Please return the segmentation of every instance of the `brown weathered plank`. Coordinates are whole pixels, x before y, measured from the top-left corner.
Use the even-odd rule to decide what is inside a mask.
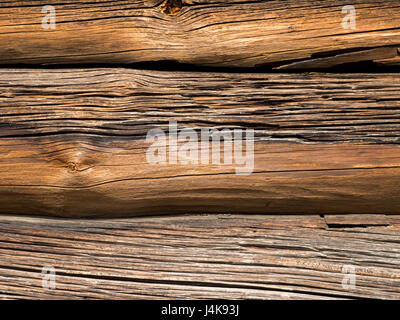
[[[399,121],[400,78],[399,74],[247,74],[158,72],[117,69],[69,69],[55,70],[5,69],[0,71],[0,213],[41,214],[64,216],[121,216],[170,213],[265,213],[340,214],[345,213],[400,214],[400,174]],[[255,129],[254,168],[251,175],[236,175],[237,163],[180,163],[152,164],[147,161],[146,152],[151,144],[145,137],[149,130],[157,128],[167,131],[170,119],[177,120],[179,128],[192,128],[197,133],[204,127],[216,129]]]
[[[400,13],[398,0],[353,0],[320,1],[312,0],[268,1],[196,0],[169,0],[125,1],[121,0],[95,1],[80,0],[76,1],[55,0],[50,2],[45,0],[30,1],[10,0],[0,2],[0,63],[5,64],[27,63],[31,64],[78,63],[127,63],[169,60],[185,63],[213,66],[251,67],[262,65],[277,66],[304,60],[307,66],[317,57],[328,57],[329,65],[344,63],[340,53],[353,52],[344,58],[345,62],[394,58],[397,53],[393,51],[390,56],[382,55],[381,47],[400,47]],[[341,23],[349,12],[341,10],[350,3],[356,10],[356,29],[344,29]],[[42,21],[46,23],[50,21],[46,18],[50,11],[41,12],[45,5],[53,5],[56,11],[56,28],[43,28]],[[364,50],[378,48],[378,51],[369,51],[366,57]],[[322,61],[315,61],[319,66]]]
[[[341,228],[328,228],[323,217],[317,216],[189,215],[190,216],[100,220],[70,220],[9,216],[0,216],[0,298],[80,299],[84,298],[131,299],[163,299],[168,298],[191,299],[203,298],[244,299],[315,299],[338,298],[367,298],[400,299],[400,224],[394,224],[385,227]],[[43,266],[53,266],[56,274],[56,290],[42,288],[42,270]],[[352,267],[355,272],[355,287],[347,287],[343,278]]]

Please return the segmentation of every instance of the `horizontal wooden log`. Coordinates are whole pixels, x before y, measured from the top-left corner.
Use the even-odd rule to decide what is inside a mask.
[[[0,297],[8,299],[24,298],[37,299],[199,299],[328,299],[365,298],[400,299],[400,223],[400,219],[387,218],[390,223],[386,226],[372,226],[373,221],[370,216],[367,220],[368,226],[346,226],[331,228],[325,222],[326,216],[276,216],[228,215],[196,216],[191,215],[178,217],[92,220],[50,219],[4,216],[0,216]],[[43,267],[52,267],[55,272],[55,289],[42,288]],[[354,271],[353,283],[346,281],[350,271]],[[362,221],[363,217],[353,216],[353,220]]]
[[[63,69],[59,70],[3,69],[0,73],[0,213],[57,215],[62,216],[124,216],[145,214],[184,213],[265,213],[336,214],[341,213],[400,214],[400,149],[399,144],[400,74],[247,74],[157,72],[120,69]],[[152,144],[145,136],[153,129],[168,131],[170,119],[177,121],[178,128],[191,128],[197,134],[202,129],[254,129],[254,167],[250,175],[237,175],[238,162],[176,163],[155,164],[148,161],[146,154]],[[219,152],[209,144],[206,151],[211,155]]]
[[[298,0],[281,1],[191,0],[165,0],[125,1],[121,0],[93,1],[81,0],[69,2],[64,0],[43,0],[31,1],[9,0],[0,3],[0,64],[56,64],[95,63],[120,64],[153,61],[174,61],[198,65],[240,67],[269,66],[293,69],[316,67],[323,68],[345,63],[375,60],[385,64],[397,59],[400,45],[400,13],[398,0],[338,0],[334,1]],[[342,22],[347,21],[348,5],[354,6],[356,16],[354,28],[344,28]],[[55,13],[54,28],[50,26],[52,12],[48,5],[53,6]]]

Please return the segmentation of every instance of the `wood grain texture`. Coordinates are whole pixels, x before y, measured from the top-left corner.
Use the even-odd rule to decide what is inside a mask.
[[[377,214],[400,214],[400,172],[399,121],[400,76],[396,74],[354,74],[346,75],[307,73],[301,74],[240,74],[143,71],[122,69],[62,69],[58,70],[4,69],[0,72],[0,213],[53,215],[58,216],[122,216],[173,213],[230,213],[331,214],[354,213]],[[197,132],[202,128],[255,129],[254,168],[252,175],[236,175],[237,164],[150,164],[146,159],[146,152],[151,144],[145,136],[153,128],[167,130],[170,119],[176,120],[179,127],[192,128]]]
[[[43,0],[31,1],[10,0],[0,2],[0,64],[48,64],[103,63],[121,64],[150,61],[173,61],[200,65],[238,67],[273,66],[293,68],[328,67],[344,63],[375,60],[390,64],[398,55],[396,48],[400,48],[400,4],[398,0],[345,0],[327,1],[305,0],[273,1],[199,0],[172,0],[124,1],[120,0],[94,1],[81,0],[75,1],[56,0],[52,1]],[[345,5],[353,5],[356,10],[356,30],[345,30],[342,26],[343,15],[342,10]],[[56,10],[56,29],[44,29],[41,22],[47,13],[41,13],[44,5],[53,5]]]
[[[167,299],[330,299],[363,298],[400,299],[400,220],[391,222],[388,226],[330,227],[325,223],[324,217],[315,216],[190,215],[190,216],[100,220],[49,219],[7,216],[0,216],[0,297],[4,299],[26,298],[43,299]],[[45,265],[54,267],[56,274],[56,290],[42,288],[42,269]],[[355,288],[341,286],[348,266],[353,266],[355,273]]]

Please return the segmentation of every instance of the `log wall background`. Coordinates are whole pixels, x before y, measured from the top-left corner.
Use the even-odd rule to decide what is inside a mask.
[[[333,1],[217,1],[213,0],[85,1],[7,1],[0,2],[0,298],[7,299],[105,299],[210,299],[295,299],[400,298],[400,148],[399,144],[400,78],[400,1],[337,0]],[[251,175],[235,175],[237,164],[150,165],[146,160],[146,135],[152,128],[167,131],[170,119],[178,122],[178,128],[254,129],[255,169]],[[343,7],[352,4],[357,10],[357,30],[342,29]],[[57,289],[42,288],[42,267],[51,266],[56,269]],[[44,30],[42,24],[44,5],[56,7],[56,28]],[[355,268],[356,286],[347,290],[342,284],[347,266]]]

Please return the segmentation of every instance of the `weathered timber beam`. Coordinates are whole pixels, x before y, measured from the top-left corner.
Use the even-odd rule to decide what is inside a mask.
[[[400,217],[389,216],[387,226],[374,226],[373,218],[353,215],[351,220],[357,224],[343,225],[343,215],[335,227],[328,226],[325,221],[333,221],[327,216],[282,216],[226,215],[196,216],[191,215],[176,217],[90,220],[74,219],[49,219],[0,215],[0,298],[81,299],[249,299],[330,299],[363,298],[400,299]],[[55,272],[56,290],[42,288],[43,266],[52,266]],[[354,271],[354,287],[344,280],[350,270]],[[378,224],[385,217],[381,215],[378,219]]]
[[[400,147],[399,143],[400,75],[396,74],[245,74],[162,72],[119,69],[66,69],[58,70],[2,69],[0,75],[0,213],[41,214],[60,216],[124,216],[145,214],[222,212],[237,213],[286,213],[309,214],[365,213],[400,214]],[[147,154],[154,142],[146,138],[151,129],[162,129],[167,135],[171,119],[177,121],[178,129],[191,128],[199,139],[201,129],[254,129],[254,167],[250,175],[237,175],[238,162],[194,162],[185,164],[180,160],[175,164],[167,155],[165,164],[150,163]],[[206,150],[210,155],[219,153],[209,144]]]
[[[269,1],[193,0],[165,0],[131,1],[113,0],[96,2],[84,0],[72,1],[58,0],[16,1],[4,1],[0,5],[0,64],[49,64],[102,63],[121,64],[138,62],[171,60],[183,63],[212,66],[249,67],[267,65],[291,68],[328,67],[344,63],[375,60],[389,63],[399,55],[397,50],[400,46],[400,0],[353,0],[320,1],[312,0]],[[348,5],[354,6],[355,12],[354,28],[344,28],[342,23],[350,12],[343,8]],[[52,5],[55,12],[43,7]],[[55,21],[51,19],[54,12]]]

